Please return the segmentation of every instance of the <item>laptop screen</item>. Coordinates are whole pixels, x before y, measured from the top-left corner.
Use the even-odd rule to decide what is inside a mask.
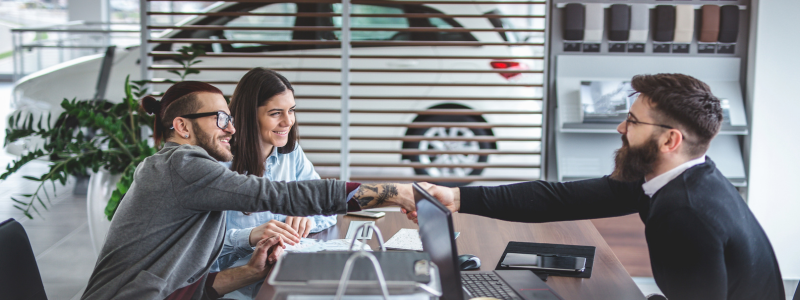
[[[420,231],[420,235],[424,251],[428,252],[433,262],[438,266],[442,284],[443,300],[460,300],[464,299],[461,283],[457,260],[458,253],[455,242],[454,229],[451,212],[435,198],[428,193],[416,183],[414,183],[416,206]]]

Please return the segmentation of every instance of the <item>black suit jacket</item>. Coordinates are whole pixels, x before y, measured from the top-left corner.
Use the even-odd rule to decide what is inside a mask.
[[[774,252],[764,231],[737,191],[719,171],[708,156],[706,162],[688,169],[664,186],[651,198],[642,191],[642,181],[629,183],[614,180],[607,177],[563,183],[537,181],[494,187],[461,187],[461,212],[512,221],[529,222],[543,222],[599,218],[619,216],[638,212],[645,225],[645,233],[655,280],[662,292],[671,300],[686,299],[785,299],[782,279]]]

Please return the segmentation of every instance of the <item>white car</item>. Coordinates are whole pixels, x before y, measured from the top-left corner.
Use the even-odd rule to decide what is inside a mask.
[[[398,28],[421,27],[484,29],[508,28],[508,20],[499,18],[383,17],[352,17],[352,27],[381,27],[387,31],[353,31],[351,103],[351,136],[356,137],[392,137],[387,140],[351,140],[353,177],[365,174],[382,175],[415,174],[449,178],[480,174],[486,177],[539,179],[539,168],[471,168],[467,167],[399,168],[398,163],[411,162],[447,164],[472,164],[486,162],[497,164],[528,164],[534,167],[540,163],[541,114],[543,93],[543,47],[532,43],[543,43],[543,35],[529,35],[524,42],[518,32],[479,31],[475,32],[408,32]],[[153,51],[174,51],[190,43],[166,39],[206,39],[254,41],[320,40],[319,44],[214,43],[202,45],[209,53],[196,68],[231,68],[231,72],[206,70],[185,79],[213,82],[227,94],[232,94],[236,82],[248,69],[256,66],[277,70],[293,82],[296,94],[302,145],[312,162],[318,165],[323,176],[337,175],[336,170],[325,170],[339,163],[339,154],[332,151],[341,148],[337,139],[318,139],[314,137],[335,137],[340,135],[338,113],[312,111],[339,109],[341,60],[315,57],[341,54],[338,43],[339,31],[294,30],[296,26],[341,26],[341,17],[255,16],[197,16],[179,24],[225,26],[219,30],[167,30],[154,38]],[[67,62],[24,77],[15,86],[13,109],[36,115],[46,112],[61,113],[59,102],[65,98],[90,99],[94,94],[102,55],[93,55]],[[433,5],[401,4],[394,5],[352,4],[352,14],[441,13],[463,15],[483,15],[497,13],[497,7],[489,5]],[[248,11],[258,13],[339,13],[342,4],[292,3],[227,3],[210,6],[208,12]],[[121,101],[125,76],[140,78],[139,47],[116,50],[106,95],[110,101]],[[396,126],[362,126],[358,124],[410,124],[416,122],[482,122],[509,126],[489,128]],[[401,149],[469,151],[495,149],[519,154],[476,154],[402,155]],[[380,44],[384,41],[456,42],[519,43],[510,45],[460,46],[424,45],[399,46]],[[499,139],[486,142],[425,140],[403,142],[397,138],[411,135],[452,137],[493,136]],[[431,109],[463,109],[504,112],[500,114],[446,115],[409,113]],[[230,57],[242,53],[259,53],[301,55],[305,57],[275,57],[243,58]],[[154,66],[174,65],[166,56],[155,56]],[[251,26],[278,27],[287,29],[262,31],[241,30]],[[164,70],[156,69],[153,78],[176,78]],[[406,97],[414,100],[375,100],[368,97]],[[406,113],[367,113],[371,110],[398,110]],[[25,146],[18,144],[6,149],[10,152],[20,152]],[[169,85],[155,84],[155,90],[163,92]],[[357,167],[384,164],[382,169]],[[449,56],[449,58],[415,58],[424,56]],[[399,85],[370,85],[376,83],[404,83]],[[416,69],[420,72],[385,72]],[[478,72],[453,72],[449,70],[474,70]],[[380,45],[365,45],[364,42],[375,42]],[[368,55],[380,58],[356,58]],[[497,74],[498,69],[510,71]]]

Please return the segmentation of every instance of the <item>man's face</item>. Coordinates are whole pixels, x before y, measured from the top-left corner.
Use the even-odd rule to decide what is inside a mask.
[[[194,135],[196,144],[205,150],[213,157],[219,161],[227,162],[232,160],[232,155],[229,141],[235,131],[232,121],[224,130],[217,127],[217,116],[208,116],[192,120],[192,131]],[[211,93],[201,93],[197,95],[199,103],[202,103],[202,108],[196,113],[213,112],[221,111],[230,114],[226,101],[222,95]]]
[[[653,125],[643,124],[637,124],[624,121],[616,128],[620,132],[623,145],[615,153],[615,168],[611,176],[614,180],[629,181],[636,181],[640,180],[653,171],[660,154],[660,136],[664,131],[661,127]],[[637,121],[646,123],[657,124],[658,122],[652,118],[651,114],[652,110],[644,96],[640,95],[631,107],[628,118],[633,121]]]

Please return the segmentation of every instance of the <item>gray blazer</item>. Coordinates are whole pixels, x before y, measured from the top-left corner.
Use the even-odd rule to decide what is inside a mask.
[[[320,180],[289,182],[272,182],[262,177],[241,175],[222,166],[200,147],[167,143],[162,150],[140,163],[135,172],[132,186],[124,197],[112,221],[110,230],[82,299],[163,299],[176,290],[206,278],[207,273],[221,251],[225,230],[225,211],[265,211],[296,216],[341,214],[347,211],[345,182],[332,180]],[[203,282],[191,299],[203,299]]]

